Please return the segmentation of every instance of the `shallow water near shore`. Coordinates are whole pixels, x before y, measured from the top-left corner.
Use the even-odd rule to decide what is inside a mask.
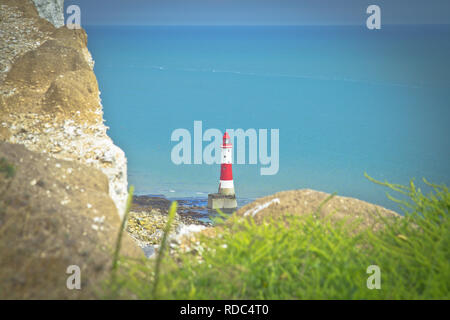
[[[174,197],[169,197],[167,198],[163,195],[154,195],[150,194],[144,196],[154,197],[158,197],[167,199],[171,201],[177,201],[179,207],[183,207],[183,212],[189,215],[193,218],[207,224],[211,224],[214,217],[218,216],[217,210],[208,209],[207,206],[208,202],[208,198],[202,197],[182,197],[178,198]],[[233,213],[243,206],[255,200],[256,199],[244,198],[237,198],[238,207],[235,209],[225,209],[221,210],[223,213],[231,215]]]
[[[171,133],[178,128],[185,128],[193,132],[193,120],[203,120],[203,129],[280,128],[280,170],[275,176],[260,176],[260,165],[233,165],[236,196],[253,199],[284,190],[309,188],[365,200],[398,211],[398,206],[386,198],[385,189],[364,179],[364,172],[378,179],[406,185],[412,177],[420,181],[423,176],[435,183],[450,183],[450,149],[448,144],[450,111],[450,79],[448,58],[450,54],[450,26],[386,26],[375,33],[363,27],[87,27],[90,50],[96,62],[95,71],[100,85],[109,134],[128,156],[129,181],[139,194],[161,194],[171,199],[187,198],[189,203],[204,203],[208,194],[218,190],[219,165],[175,165],[169,157],[174,144],[170,140]]]

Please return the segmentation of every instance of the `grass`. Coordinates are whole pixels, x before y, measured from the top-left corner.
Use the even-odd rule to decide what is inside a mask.
[[[0,178],[1,178],[5,179],[6,183],[4,188],[1,188],[4,190],[2,190],[0,195],[2,195],[6,192],[7,192],[11,184],[13,179],[11,179],[15,176],[16,170],[15,166],[9,163],[4,157],[0,158]],[[0,207],[0,212],[4,209]]]
[[[119,231],[118,237],[116,243],[116,245],[113,256],[112,270],[111,271],[114,278],[118,268],[119,262],[119,257],[121,246],[123,235],[125,231],[126,223],[127,223],[132,201],[134,190],[134,185],[129,188],[128,198],[127,199],[125,213],[122,219],[121,225]]]
[[[164,234],[161,242],[160,251],[156,259],[155,274],[153,282],[153,287],[152,296],[156,298],[158,295],[158,286],[161,272],[161,266],[167,246],[168,237],[171,229],[172,224],[176,214],[177,202],[173,202],[169,210],[169,217],[166,226],[164,230]]]
[[[4,174],[5,178],[10,178],[14,177],[16,169],[15,168],[12,164],[8,163],[6,159],[4,158],[0,158],[0,173]]]
[[[356,226],[322,219],[315,219],[313,214],[302,217],[286,215],[282,221],[267,220],[257,225],[253,220],[233,216],[226,221],[218,221],[218,236],[211,238],[203,237],[192,253],[181,253],[175,256],[164,257],[164,247],[156,260],[135,261],[123,258],[117,279],[109,288],[108,297],[113,298],[162,299],[449,299],[450,273],[450,238],[448,214],[450,206],[450,194],[447,187],[427,183],[433,191],[425,195],[411,182],[409,187],[377,181],[367,177],[371,180],[401,194],[402,200],[387,195],[401,205],[404,211],[404,218],[384,221],[385,227],[377,231],[367,229],[354,232]],[[379,266],[381,274],[381,289],[367,289],[368,267],[373,265]]]

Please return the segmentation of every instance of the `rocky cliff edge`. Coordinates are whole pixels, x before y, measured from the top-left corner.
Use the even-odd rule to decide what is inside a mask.
[[[98,86],[93,70],[94,63],[87,48],[87,34],[82,30],[70,30],[61,25],[63,0],[0,0],[0,299],[69,299],[102,297],[101,288],[110,275],[112,256],[125,208],[127,193],[126,157],[107,135],[107,128],[104,124]],[[142,252],[129,237],[124,235],[121,254],[143,258]],[[81,289],[67,288],[69,266],[78,266],[81,273]]]
[[[87,36],[84,30],[70,30],[65,27],[56,28],[52,23],[40,17],[36,8],[31,0],[0,0],[0,73],[0,140],[11,143],[24,145],[29,150],[45,153],[56,158],[66,160],[74,160],[101,170],[108,178],[110,195],[116,205],[119,215],[123,214],[127,197],[127,161],[124,153],[107,135],[107,128],[104,124],[102,106],[97,81],[93,71],[94,62],[87,48]],[[36,1],[42,15],[60,25],[60,16],[53,17],[50,13],[61,7],[55,6],[62,1]],[[46,10],[45,3],[49,6]]]

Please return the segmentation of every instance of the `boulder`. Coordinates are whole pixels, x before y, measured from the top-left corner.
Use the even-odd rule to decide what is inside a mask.
[[[239,216],[248,217],[253,217],[258,224],[265,218],[282,219],[286,214],[302,216],[310,214],[314,215],[318,219],[323,219],[328,218],[332,221],[340,221],[345,219],[348,223],[357,222],[357,229],[369,228],[378,229],[382,224],[378,217],[391,218],[400,217],[398,214],[383,207],[353,198],[327,194],[323,192],[307,189],[284,191],[276,194],[258,199],[240,208],[235,214]]]
[[[121,223],[114,204],[108,193],[109,186],[107,177],[99,170],[73,161],[58,160],[46,154],[29,151],[24,146],[0,142],[0,159],[15,167],[15,176],[9,177],[0,172],[0,299],[64,299],[97,298],[102,296],[101,290],[102,281],[109,279],[112,262],[112,258]],[[81,290],[69,290],[65,285],[70,274],[66,274],[67,267],[77,265],[81,271]],[[144,257],[142,252],[125,231],[122,243],[122,254],[133,257]]]

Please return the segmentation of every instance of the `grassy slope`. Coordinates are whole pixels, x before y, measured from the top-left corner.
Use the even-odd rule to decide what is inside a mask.
[[[258,225],[251,220],[234,217],[232,223],[228,223],[219,236],[202,240],[196,250],[202,255],[182,254],[176,259],[167,257],[162,261],[161,272],[157,274],[158,289],[154,291],[155,273],[155,261],[140,261],[122,260],[120,276],[108,286],[108,297],[151,299],[157,298],[168,299],[449,299],[450,273],[450,233],[448,216],[450,197],[447,187],[431,185],[435,191],[425,197],[412,183],[408,187],[383,183],[392,189],[408,196],[410,201],[401,203],[405,209],[405,217],[386,222],[386,228],[377,232],[367,229],[354,234],[352,226],[315,219],[313,214],[303,218],[286,215],[285,221],[266,221]],[[381,290],[368,290],[367,285],[367,267],[375,264],[381,269]]]

